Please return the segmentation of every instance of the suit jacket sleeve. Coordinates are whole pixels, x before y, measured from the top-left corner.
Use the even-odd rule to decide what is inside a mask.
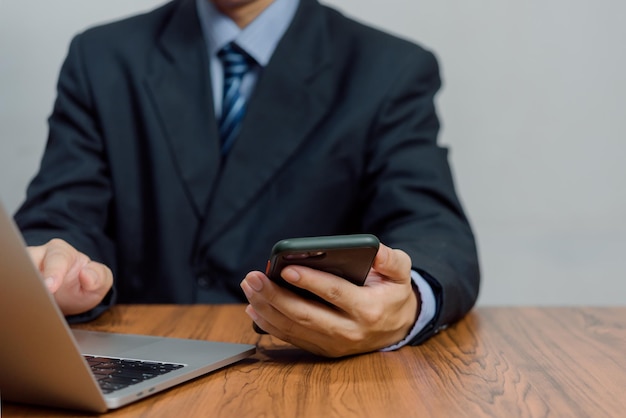
[[[379,110],[371,131],[371,151],[367,199],[363,204],[368,208],[365,219],[370,229],[378,232],[382,242],[405,251],[411,256],[414,270],[420,273],[432,287],[437,300],[438,310],[433,321],[412,340],[411,344],[421,343],[443,328],[465,315],[475,303],[479,288],[479,268],[474,236],[455,191],[452,173],[448,163],[446,148],[436,144],[439,125],[435,107],[435,96],[441,85],[438,65],[433,53],[420,49],[417,53],[407,54],[391,68],[392,74],[386,97]]]
[[[111,191],[107,175],[106,156],[88,87],[86,75],[82,68],[80,35],[72,41],[69,52],[61,71],[57,88],[57,97],[52,115],[49,119],[49,136],[39,172],[29,186],[25,203],[16,213],[15,218],[28,245],[41,245],[53,238],[63,239],[79,251],[90,256],[94,260],[105,264],[115,271],[115,255],[111,237],[106,234],[109,229],[108,208],[111,201]],[[113,288],[97,308],[83,314],[67,317],[70,322],[90,320],[98,316],[115,302],[115,292]]]

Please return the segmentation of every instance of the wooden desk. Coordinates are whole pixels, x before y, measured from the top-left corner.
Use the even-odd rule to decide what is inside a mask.
[[[259,344],[255,357],[108,414],[113,417],[319,417],[538,417],[626,417],[626,308],[478,308],[465,319],[418,347],[406,347],[393,353],[376,353],[338,360],[319,359],[268,336],[258,336],[252,330],[242,305],[226,306],[119,306],[96,321],[82,327],[91,329]],[[80,416],[73,412],[30,407],[3,402],[3,417],[57,417]]]

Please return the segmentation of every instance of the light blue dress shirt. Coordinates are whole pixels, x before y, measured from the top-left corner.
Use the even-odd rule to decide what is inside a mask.
[[[253,21],[243,29],[239,28],[230,18],[224,15],[208,0],[196,0],[197,8],[206,45],[207,45],[215,111],[218,118],[221,114],[223,91],[223,67],[221,61],[217,55],[222,48],[231,42],[235,43],[255,60],[257,64],[246,75],[242,81],[241,93],[246,100],[251,93],[262,70],[268,63],[278,43],[284,34],[291,22],[299,4],[299,0],[275,0]]]
[[[221,114],[223,89],[223,69],[222,64],[217,54],[219,50],[230,42],[234,42],[254,59],[257,64],[251,71],[247,73],[242,82],[241,93],[246,99],[250,96],[260,73],[268,63],[278,43],[292,21],[299,4],[299,0],[275,0],[253,21],[244,28],[240,28],[228,17],[224,15],[208,0],[196,0],[196,5],[208,53],[213,93],[214,106],[217,119]],[[436,301],[432,289],[425,279],[415,271],[411,272],[413,287],[421,297],[421,309],[415,324],[406,338],[398,343],[383,349],[383,351],[389,351],[397,349],[405,345],[431,322],[436,313]]]

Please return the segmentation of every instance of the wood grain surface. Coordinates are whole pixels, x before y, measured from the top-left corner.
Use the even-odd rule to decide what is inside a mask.
[[[95,321],[79,327],[88,329],[257,344],[258,352],[251,358],[105,415],[113,417],[317,417],[616,417],[626,417],[626,307],[612,308],[574,307],[478,307],[464,319],[418,347],[407,347],[391,353],[374,353],[336,360],[316,357],[272,337],[255,335],[242,305],[203,306],[127,305],[116,307]],[[84,416],[77,412],[33,407],[9,403],[2,402],[2,417],[65,417]]]

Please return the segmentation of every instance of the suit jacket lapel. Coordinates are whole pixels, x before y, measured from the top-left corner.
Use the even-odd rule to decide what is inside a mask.
[[[218,175],[220,162],[218,132],[214,115],[207,53],[195,9],[195,1],[182,2],[174,12],[159,41],[159,48],[154,55],[151,69],[145,80],[149,94],[156,108],[177,167],[199,218],[205,213],[214,182]]]
[[[240,133],[224,164],[219,181],[209,204],[208,220],[202,235],[205,245],[241,213],[259,194],[272,177],[297,150],[300,145],[330,108],[332,82],[330,68],[329,40],[325,31],[324,16],[318,2],[302,0],[292,23],[260,77],[250,100]]]

